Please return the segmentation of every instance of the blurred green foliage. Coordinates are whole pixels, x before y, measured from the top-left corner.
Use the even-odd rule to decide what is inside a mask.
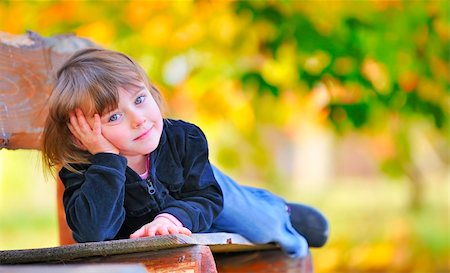
[[[0,31],[22,35],[28,29],[45,37],[63,33],[72,33],[92,40],[103,47],[125,52],[137,60],[161,89],[169,107],[168,116],[192,121],[204,128],[210,143],[212,160],[228,170],[246,176],[248,180],[278,182],[278,187],[287,187],[276,156],[282,142],[294,143],[306,124],[332,130],[337,138],[357,133],[370,140],[372,160],[377,162],[383,172],[406,183],[384,187],[401,187],[401,190],[381,189],[373,200],[387,202],[378,207],[358,207],[361,202],[370,201],[377,189],[371,184],[357,183],[371,190],[352,191],[353,186],[329,185],[330,193],[322,200],[310,199],[329,213],[336,233],[329,246],[314,253],[319,265],[318,272],[355,271],[385,272],[387,267],[396,272],[428,271],[437,263],[436,271],[445,270],[445,260],[448,254],[448,223],[442,215],[448,215],[448,197],[437,189],[430,199],[423,185],[429,182],[413,151],[418,130],[447,168],[449,160],[450,62],[450,12],[448,1],[412,1],[402,0],[380,1],[274,1],[58,1],[0,1]],[[423,210],[403,212],[408,205],[394,203],[409,198],[415,206],[422,205]],[[355,207],[376,216],[355,215]],[[382,222],[387,226],[381,235],[376,233]],[[447,182],[437,181],[437,188],[448,187]],[[392,190],[397,195],[385,200]]]
[[[218,139],[217,159],[227,158],[220,163],[230,168],[249,162],[254,165],[264,164],[267,171],[258,178],[269,180],[277,176],[269,146],[260,135],[261,127],[277,126],[288,135],[297,125],[292,116],[308,115],[307,111],[326,117],[318,121],[319,126],[328,126],[340,134],[358,130],[371,135],[375,142],[386,141],[384,134],[391,135],[376,159],[385,173],[398,176],[417,177],[418,168],[414,164],[410,152],[410,132],[416,120],[433,126],[427,133],[444,161],[448,163],[448,151],[449,127],[449,21],[449,10],[447,1],[288,1],[43,1],[5,1],[0,4],[0,30],[20,34],[30,29],[45,36],[63,33],[75,33],[93,40],[103,46],[128,53],[144,66],[153,81],[163,89],[173,116],[193,119]],[[231,153],[219,133],[213,122],[225,123],[237,142],[247,150],[249,154]],[[284,107],[289,98],[293,107]],[[305,110],[305,103],[312,106],[312,110]]]

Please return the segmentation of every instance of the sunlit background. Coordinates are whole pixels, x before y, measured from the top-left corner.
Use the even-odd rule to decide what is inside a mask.
[[[0,31],[19,35],[31,30],[44,37],[70,32],[91,40],[103,47],[124,52],[136,59],[163,93],[168,105],[167,117],[183,119],[198,124],[209,138],[212,161],[241,183],[267,188],[291,201],[305,202],[322,210],[329,218],[331,229],[330,240],[325,247],[312,250],[315,272],[449,272],[449,224],[449,145],[450,73],[449,69],[450,9],[447,1],[288,1],[148,1],[0,1]],[[44,181],[38,151],[11,151],[3,149],[0,153],[0,250],[58,246],[55,181]]]

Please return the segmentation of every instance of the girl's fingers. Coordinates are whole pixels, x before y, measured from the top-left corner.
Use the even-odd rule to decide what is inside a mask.
[[[87,150],[87,149],[83,144],[79,138],[79,136],[77,132],[74,128],[69,122],[68,124],[67,124],[70,131],[71,132],[74,139],[75,143],[77,147],[83,150]]]
[[[81,110],[77,108],[76,111],[76,116],[77,122],[80,127],[83,131],[89,132],[93,131],[93,130],[87,120],[84,114]]]
[[[69,124],[72,125],[72,129],[75,129],[70,131],[73,133],[78,133],[79,131],[79,127],[77,119],[77,117],[71,113],[70,115],[69,113]]]
[[[76,131],[70,122],[68,122],[67,125],[69,129],[70,133],[71,132],[75,137],[77,133]]]
[[[178,234],[178,230],[177,227],[173,226],[170,226],[167,228],[168,234]]]
[[[184,227],[181,227],[171,226],[169,227],[168,228],[168,234],[181,234],[188,235],[188,236],[192,235],[192,232],[188,229]]]
[[[161,226],[157,228],[156,233],[158,235],[166,235],[170,234],[169,229],[168,231],[168,227],[164,226]]]
[[[73,136],[77,139],[80,140],[81,135],[80,130],[77,124],[74,124],[74,123],[71,119],[69,123],[67,123],[67,125],[68,127]]]
[[[69,129],[73,135],[81,141],[81,139],[89,133],[90,130],[91,132],[90,126],[88,130],[86,127],[86,121],[83,125],[83,120],[80,120],[79,117],[72,113],[70,114],[69,115],[69,121],[68,125]]]
[[[168,226],[153,226],[145,225],[138,230],[136,231],[132,234],[130,236],[131,239],[138,238],[146,237],[150,237],[158,235],[180,234],[188,235],[188,236],[192,235],[192,232],[188,229],[184,227]]]
[[[80,145],[76,145],[81,149],[89,151],[92,155],[100,152],[106,152],[119,154],[119,150],[113,145],[103,136],[101,128],[102,127],[100,115],[95,113],[92,118],[87,119],[83,112],[77,108],[73,112],[69,113],[69,120],[68,124],[69,129],[74,137],[79,141]]]
[[[71,124],[72,128],[69,127],[70,130],[71,128],[71,132],[78,138],[79,138],[87,132],[88,132],[86,129],[86,123],[84,117],[79,118],[81,117],[78,114],[78,112],[74,113],[70,113],[69,116],[69,123]],[[84,124],[83,122],[84,120]]]
[[[99,115],[97,114],[95,114],[94,117],[94,122],[92,130],[93,130],[95,134],[101,134],[101,120]]]
[[[154,227],[150,227],[147,225],[145,225],[138,230],[129,236],[131,237],[129,238],[137,238],[148,237],[155,236],[156,232]]]
[[[83,136],[100,135],[101,133],[101,120],[99,115],[97,114],[94,115],[93,123],[91,125],[84,114],[81,109],[77,108],[73,112],[69,113],[69,119],[71,126],[72,124],[72,129],[75,129],[75,131],[70,131],[73,133],[79,138]]]
[[[178,232],[181,234],[188,235],[188,236],[192,235],[192,232],[188,229],[184,227],[180,227],[182,228],[179,228]]]
[[[142,227],[138,230],[134,232],[134,233],[130,235],[130,238],[135,239],[133,238],[138,238],[145,237],[145,226]]]

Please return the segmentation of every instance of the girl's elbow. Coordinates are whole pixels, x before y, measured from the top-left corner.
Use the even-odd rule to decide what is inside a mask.
[[[94,217],[91,215],[86,216],[86,214],[79,213],[73,215],[77,215],[80,217],[70,217],[71,214],[67,214],[68,223],[72,230],[74,235],[74,239],[78,242],[99,242],[114,239],[121,227],[124,220],[124,214],[122,214],[117,217]]]
[[[78,243],[95,242],[107,241],[108,240],[114,239],[114,236],[110,232],[103,230],[91,228],[91,229],[78,230],[73,232],[74,234],[74,238]]]
[[[119,231],[121,226],[120,221],[115,223],[107,222],[89,221],[77,221],[77,223],[69,223],[74,235],[75,240],[80,243],[89,242],[98,242],[110,240],[114,239],[116,235]]]

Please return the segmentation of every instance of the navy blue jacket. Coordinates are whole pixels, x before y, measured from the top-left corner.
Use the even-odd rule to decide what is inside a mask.
[[[194,232],[202,232],[208,230],[216,216],[221,212],[223,205],[223,198],[221,190],[213,174],[208,157],[208,148],[206,139],[202,131],[196,125],[176,120],[164,120],[164,126],[160,142],[156,150],[150,154],[150,167],[148,179],[142,180],[138,174],[127,166],[127,161],[125,157],[109,153],[101,153],[91,156],[91,164],[85,165],[72,165],[80,173],[74,173],[63,167],[59,174],[65,188],[63,199],[66,215],[67,223],[72,230],[74,239],[78,242],[99,241],[128,238],[130,234],[153,220],[155,216],[161,213],[169,213],[179,219],[184,226]]]

